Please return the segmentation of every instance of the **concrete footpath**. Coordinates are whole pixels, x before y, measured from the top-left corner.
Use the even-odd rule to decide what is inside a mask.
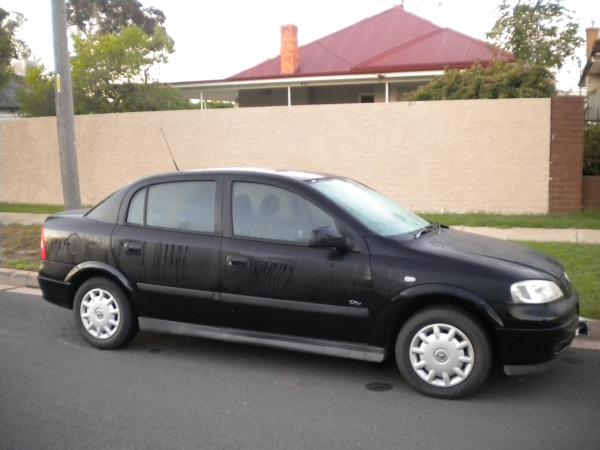
[[[536,228],[505,228],[483,227],[453,226],[454,229],[506,240],[515,240],[549,242],[586,243],[595,244],[600,244],[600,230],[588,229],[558,229]],[[0,212],[0,224],[42,225],[49,215],[43,214],[16,213]]]
[[[506,240],[527,241],[552,242],[583,243],[596,244],[600,244],[600,230],[590,229],[558,229],[536,228],[505,228],[483,227],[454,226],[450,228]]]

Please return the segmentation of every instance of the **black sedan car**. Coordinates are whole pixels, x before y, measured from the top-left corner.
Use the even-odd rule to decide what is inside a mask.
[[[72,309],[83,339],[100,349],[114,349],[132,340],[139,329],[181,334],[380,362],[393,353],[403,378],[419,391],[432,396],[454,398],[472,394],[486,378],[494,359],[503,365],[507,374],[523,374],[544,369],[568,347],[579,328],[578,299],[561,264],[552,258],[516,244],[457,231],[424,220],[371,189],[347,178],[298,172],[258,170],[213,170],[182,172],[145,178],[119,190],[88,211],[70,211],[48,217],[42,232],[42,263],[38,278],[45,300]]]

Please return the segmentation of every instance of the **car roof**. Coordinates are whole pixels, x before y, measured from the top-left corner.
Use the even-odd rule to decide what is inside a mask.
[[[290,179],[298,181],[304,181],[334,177],[331,175],[301,171],[287,170],[282,170],[262,168],[215,168],[213,169],[205,169],[189,170],[159,174],[144,178],[137,181],[147,181],[156,179],[160,179],[164,177],[172,177],[195,174],[206,175],[258,175],[273,178],[281,178]]]

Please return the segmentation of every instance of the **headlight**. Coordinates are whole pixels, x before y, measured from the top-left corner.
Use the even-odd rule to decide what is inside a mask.
[[[511,289],[511,294],[513,301],[520,303],[538,304],[551,302],[560,298],[563,296],[562,290],[560,288],[557,284],[551,281],[543,280],[526,280],[512,284]]]

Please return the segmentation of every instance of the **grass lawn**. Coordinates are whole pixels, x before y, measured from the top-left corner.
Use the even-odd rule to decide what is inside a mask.
[[[600,211],[585,211],[585,212],[566,214],[536,214],[514,215],[507,215],[480,213],[458,214],[450,213],[446,214],[426,213],[419,214],[428,221],[439,223],[450,226],[458,225],[471,226],[485,226],[503,228],[523,227],[530,228],[569,228],[592,229],[600,229]]]
[[[60,205],[30,204],[10,203],[6,203],[0,202],[0,212],[6,212],[29,213],[49,214],[59,212],[64,210],[64,206]]]
[[[600,319],[600,245],[586,244],[564,243],[519,242],[535,249],[546,253],[556,258],[562,262],[574,286],[579,292],[581,300],[581,314],[589,318]],[[38,271],[40,258],[39,251],[40,226],[35,225],[0,225],[0,267],[6,267],[16,269]]]
[[[6,225],[0,224],[0,267],[24,270],[37,271],[40,264],[40,226],[36,225],[20,225],[14,224]]]

